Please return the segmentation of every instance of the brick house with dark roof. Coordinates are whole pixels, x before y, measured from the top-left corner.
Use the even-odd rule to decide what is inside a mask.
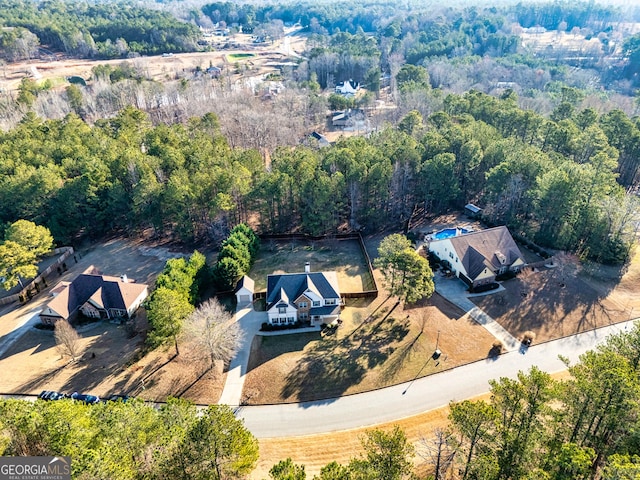
[[[495,277],[508,271],[519,271],[526,263],[524,257],[505,225],[484,230],[459,235],[449,238],[429,241],[429,251],[433,253],[450,268],[452,272],[470,286],[474,287],[495,282]]]
[[[126,276],[120,277],[105,276],[92,273],[83,273],[69,283],[64,283],[52,290],[54,297],[42,310],[40,317],[42,323],[52,325],[59,320],[73,321],[79,311],[87,317],[108,319],[115,318],[130,318],[148,296],[148,285],[135,283],[127,279]]]
[[[275,325],[290,324],[297,322],[307,322],[312,326],[320,326],[324,324],[330,324],[339,320],[340,314],[341,299],[336,272],[311,272],[307,263],[304,273],[282,274],[269,275],[267,279],[267,306],[268,322]]]

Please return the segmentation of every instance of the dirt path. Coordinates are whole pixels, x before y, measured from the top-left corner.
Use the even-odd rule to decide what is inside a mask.
[[[52,61],[40,60],[33,60],[4,64],[0,70],[0,92],[16,92],[23,78],[32,78],[39,81],[52,80],[54,87],[68,84],[65,79],[71,76],[79,76],[87,80],[91,78],[92,69],[98,65],[119,65],[124,62],[133,66],[149,78],[156,81],[163,82],[199,67],[204,70],[210,66],[225,67],[227,55],[242,54],[256,54],[250,61],[257,67],[263,67],[268,61],[284,61],[287,57],[285,51],[297,56],[305,50],[306,38],[302,35],[286,36],[286,46],[282,40],[269,45],[254,47],[251,42],[251,36],[237,34],[231,40],[239,46],[234,49],[229,49],[179,54],[150,56],[127,59],[98,60],[67,58]]]

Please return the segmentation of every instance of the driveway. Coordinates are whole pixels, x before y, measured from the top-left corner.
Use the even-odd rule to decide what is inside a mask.
[[[446,299],[466,312],[479,324],[503,344],[505,350],[510,352],[518,350],[520,346],[520,342],[491,317],[469,300],[467,291],[467,287],[459,278],[447,278],[436,272],[434,279],[436,291]],[[473,296],[494,294],[505,289],[501,287],[502,288],[481,294],[476,294]]]
[[[239,324],[240,329],[243,334],[241,346],[235,356],[230,363],[223,391],[220,398],[219,403],[233,406],[237,406],[241,404],[242,394],[253,338],[259,332],[262,323],[267,321],[267,313],[254,311],[252,305],[248,305],[250,306],[238,309],[236,313],[236,320]]]
[[[565,370],[565,365],[559,360],[558,355],[564,355],[573,363],[577,362],[579,355],[594,348],[609,335],[632,328],[633,320],[530,347],[524,354],[513,350],[494,359],[483,360],[447,371],[388,388],[329,400],[304,403],[239,407],[236,412],[237,416],[243,419],[248,429],[258,438],[298,436],[370,426],[412,416],[448,405],[450,401],[461,401],[490,391],[489,380],[504,377],[515,378],[519,371],[528,371],[533,365],[549,373]]]

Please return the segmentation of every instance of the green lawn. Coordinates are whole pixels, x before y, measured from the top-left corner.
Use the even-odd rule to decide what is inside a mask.
[[[256,291],[265,291],[267,274],[303,272],[306,261],[310,263],[311,271],[336,271],[341,292],[358,292],[372,288],[372,280],[366,267],[365,260],[357,241],[350,240],[328,240],[309,242],[299,240],[289,241],[279,241],[271,240],[263,241],[260,251],[249,275],[255,281]]]
[[[230,62],[237,62],[237,61],[255,57],[257,55],[250,53],[236,53],[232,54],[228,54],[226,59]]]

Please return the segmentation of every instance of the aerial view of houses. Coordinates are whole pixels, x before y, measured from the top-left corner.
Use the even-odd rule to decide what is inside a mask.
[[[0,464],[18,465],[26,456],[63,470],[62,478],[125,480],[161,478],[519,480],[629,480],[639,478],[640,353],[640,0],[609,2],[466,2],[462,5],[407,1],[160,2],[4,0],[0,13]]]
[[[483,285],[494,283],[497,275],[503,274],[508,271],[517,272],[525,266],[525,259],[505,225],[475,232],[466,232],[462,229],[455,229],[451,232],[444,231],[436,233],[429,241],[429,251],[433,253],[458,277],[468,285],[473,288]]]
[[[148,285],[136,283],[124,275],[120,277],[107,276],[93,273],[82,273],[69,283],[63,283],[52,290],[53,299],[45,305],[40,315],[40,319],[43,324],[54,325],[58,320],[73,321],[79,312],[87,317],[105,319],[130,318],[141,305],[148,295]]]
[[[269,275],[267,281],[267,305],[268,323],[273,324],[291,324],[299,322],[319,327],[323,324],[331,324],[339,320],[340,314],[341,299],[336,272],[311,272],[310,266],[307,262],[304,272]]]

